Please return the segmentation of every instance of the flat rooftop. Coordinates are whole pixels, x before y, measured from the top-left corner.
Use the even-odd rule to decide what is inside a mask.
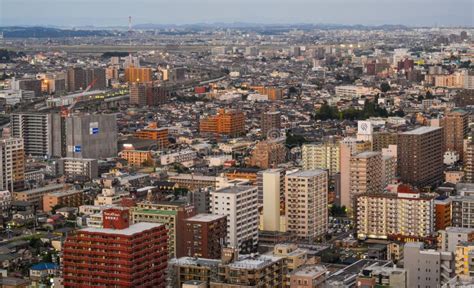
[[[238,186],[233,186],[222,188],[218,190],[217,190],[213,193],[234,193],[234,194],[247,191],[250,190],[258,188],[256,186],[244,185],[236,185]]]
[[[151,223],[142,222],[135,224],[131,225],[127,228],[123,229],[98,228],[92,228],[94,227],[85,228],[78,231],[82,232],[97,233],[103,234],[107,234],[122,235],[129,236],[154,228],[162,226],[164,224]]]
[[[292,177],[313,177],[318,176],[322,174],[326,173],[326,171],[321,169],[316,169],[312,170],[304,170],[295,172],[287,175],[287,176]]]
[[[192,217],[186,219],[186,221],[194,221],[205,222],[209,222],[217,220],[226,217],[223,215],[207,214],[201,213],[203,214],[198,214]]]
[[[367,151],[360,153],[354,156],[356,158],[369,158],[377,155],[381,155],[381,153],[380,152],[370,151]]]
[[[441,127],[423,126],[424,127],[420,127],[413,130],[401,133],[403,135],[420,135],[431,132],[441,129]]]

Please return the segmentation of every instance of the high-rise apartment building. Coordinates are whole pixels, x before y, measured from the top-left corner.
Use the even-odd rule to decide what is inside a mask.
[[[355,138],[344,138],[340,143],[340,190],[336,195],[336,203],[351,209],[352,204],[351,203],[350,193],[351,183],[350,178],[351,172],[351,157],[356,154],[360,153],[364,151],[370,151],[371,147],[371,143],[369,142],[359,141]]]
[[[258,196],[257,187],[244,185],[237,185],[228,187],[211,192],[211,214],[222,215],[227,216],[227,236],[226,243],[227,247],[232,247],[243,253],[255,251],[258,241],[258,226],[259,222],[258,207]]]
[[[153,82],[146,82],[140,83],[135,82],[131,83],[129,88],[130,98],[130,104],[136,105],[140,107],[147,106],[156,106],[165,103],[168,99],[169,94],[166,88],[157,85]]]
[[[350,203],[352,204],[357,196],[358,195],[366,193],[371,194],[382,192],[384,188],[383,186],[384,182],[383,175],[383,161],[382,154],[379,152],[366,151],[352,156],[350,162]],[[351,204],[348,208],[352,207]]]
[[[116,157],[118,152],[117,143],[117,130],[116,115],[112,114],[86,114],[84,115],[72,115],[64,119],[65,123],[64,133],[66,148],[66,156],[72,158],[90,158],[97,159],[111,157]]]
[[[106,70],[103,68],[92,68],[74,67],[70,67],[67,71],[67,88],[69,92],[76,92],[74,91],[85,90],[89,85],[91,90],[101,90],[106,88]]]
[[[0,190],[8,190],[11,192],[22,189],[24,186],[25,175],[24,177],[25,169],[25,155],[23,142],[23,138],[4,138],[0,140]]]
[[[404,268],[407,272],[407,287],[441,287],[452,278],[455,274],[454,256],[452,252],[442,252],[424,248],[424,244],[420,242],[413,242],[411,243],[406,243],[404,247]]]
[[[221,259],[221,252],[224,247],[225,240],[227,236],[227,223],[225,215],[203,214],[197,214],[195,216],[185,219],[184,248],[189,257],[199,257],[211,259]]]
[[[327,232],[328,224],[328,173],[324,170],[307,170],[303,171],[299,171],[285,176],[285,199],[286,203],[285,208],[285,213],[287,217],[287,231],[297,236],[298,238],[310,241],[322,236]]]
[[[67,237],[63,250],[63,283],[65,287],[92,287],[96,286],[107,287],[136,287],[140,286],[153,287],[165,287],[165,277],[167,265],[167,240],[166,229],[164,225],[149,223],[141,223],[129,225],[128,210],[114,208],[103,211],[103,228],[87,228],[79,230]]]
[[[443,129],[439,127],[421,127],[414,130],[399,134],[398,141],[398,171],[401,181],[418,187],[430,186],[442,182],[443,178]]]
[[[258,143],[257,144],[252,152],[251,156],[249,160],[249,165],[254,167],[258,167],[263,169],[276,168],[280,164],[286,162],[286,156],[287,150],[285,146],[282,141],[276,140],[266,140]]]
[[[271,169],[259,172],[258,181],[259,193],[261,189],[262,196],[263,212],[263,223],[262,227],[264,231],[284,231],[281,221],[282,207],[282,202],[284,202],[284,178],[284,169]]]
[[[133,223],[147,222],[154,223],[164,224],[168,234],[168,244],[169,256],[170,258],[177,257],[182,257],[187,255],[188,251],[185,251],[184,239],[185,229],[185,219],[186,219],[195,215],[194,207],[185,203],[173,203],[171,202],[159,203],[141,202],[131,209],[131,219]]]
[[[54,146],[55,142],[60,144],[61,138],[61,131],[59,114],[49,113],[36,113],[32,112],[30,113],[13,113],[11,116],[11,132],[13,137],[19,137],[23,138],[25,151],[25,155],[42,156],[61,156],[61,151],[60,146]]]
[[[470,139],[465,142],[464,164],[464,171],[465,173],[464,177],[466,182],[470,183],[474,183],[474,139]]]
[[[158,127],[157,123],[150,123],[148,126],[140,130],[136,131],[134,135],[136,138],[156,141],[157,148],[159,149],[163,149],[168,147],[169,143],[168,137],[169,135],[169,129],[166,127]]]
[[[459,155],[462,161],[464,154],[464,140],[468,133],[469,129],[468,125],[469,121],[469,115],[466,111],[460,110],[454,110],[454,111],[447,113],[445,118],[443,119],[444,135],[444,147],[445,151],[456,151]]]
[[[450,227],[448,227],[444,230],[438,231],[438,247],[440,251],[456,252],[456,247],[459,243],[466,242],[474,242],[474,228]]]
[[[433,241],[434,231],[434,199],[435,195],[419,192],[406,185],[399,185],[396,193],[387,192],[371,193],[362,194],[357,196],[355,210],[357,235],[359,239],[373,238],[386,239],[392,239],[400,241],[407,241],[412,239],[421,240],[429,240]]]
[[[334,175],[340,171],[340,144],[335,141],[329,141],[319,144],[304,144],[302,147],[302,165],[304,170],[323,169],[327,169],[330,177]]]
[[[269,111],[267,112],[263,112],[261,115],[260,123],[261,129],[261,134],[263,138],[268,138],[273,139],[278,138],[282,135],[280,135],[281,123],[281,113],[278,111]]]
[[[129,104],[136,105],[140,107],[146,106],[146,92],[147,88],[145,84],[144,83],[140,83],[132,82],[129,87],[130,100]]]
[[[372,150],[375,151],[382,151],[382,149],[387,148],[391,145],[397,145],[398,139],[398,134],[395,132],[374,132],[372,136]]]
[[[228,136],[233,137],[239,136],[245,133],[245,116],[243,112],[230,110],[220,109],[217,115],[207,117],[200,120],[200,133],[210,133],[224,135]]]
[[[125,68],[125,81],[129,83],[134,83],[134,82],[138,83],[142,83],[149,82],[153,80],[153,72],[151,68],[145,68],[127,67],[129,68]]]
[[[451,197],[452,201],[451,210],[452,208],[452,226],[457,227],[470,228],[474,228],[474,184],[470,183],[459,183],[456,185],[457,195]]]

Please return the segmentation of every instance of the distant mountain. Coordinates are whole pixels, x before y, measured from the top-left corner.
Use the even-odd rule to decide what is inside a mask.
[[[75,37],[105,36],[110,36],[114,34],[110,31],[102,30],[65,29],[46,27],[26,27],[12,26],[10,27],[0,27],[0,32],[4,32],[3,33],[4,38],[52,38]]]

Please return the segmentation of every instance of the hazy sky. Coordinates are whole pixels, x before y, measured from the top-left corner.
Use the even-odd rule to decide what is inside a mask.
[[[209,23],[218,22],[227,22],[278,23],[276,24],[297,23],[363,24],[369,25],[392,24],[403,24],[413,26],[453,26],[457,25],[468,26],[474,26],[474,0],[0,0],[0,25],[45,25],[78,26],[82,25],[109,26],[115,25],[126,26],[128,21],[128,16],[132,16],[134,24],[145,23],[168,24],[185,24],[203,22]]]

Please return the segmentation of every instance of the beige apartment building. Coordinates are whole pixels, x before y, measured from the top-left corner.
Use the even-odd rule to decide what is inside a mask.
[[[365,193],[357,197],[356,204],[356,221],[357,235],[359,239],[375,238],[376,239],[392,239],[400,241],[434,239],[434,202],[435,194],[421,193],[406,185],[399,185],[398,189],[396,193],[389,192],[381,193]]]
[[[286,202],[285,209],[285,213],[287,217],[287,231],[297,236],[298,238],[310,241],[322,236],[327,232],[328,224],[328,173],[324,170],[303,170],[285,176],[285,198]]]
[[[356,154],[360,153],[364,151],[371,151],[371,143],[367,141],[359,141],[355,138],[344,138],[340,143],[340,188],[339,195],[336,195],[336,203],[346,207],[351,208],[350,188],[351,184],[350,182],[351,166],[351,157]]]
[[[355,155],[351,157],[350,164],[350,206],[347,206],[351,212],[351,206],[352,208],[356,196],[365,193],[371,194],[382,192],[385,180],[383,179],[384,175],[382,154],[379,152],[366,151]]]
[[[327,169],[330,177],[337,173],[339,173],[340,169],[340,146],[339,142],[335,141],[330,141],[319,144],[304,144],[302,148],[302,165],[304,170],[321,169]]]

